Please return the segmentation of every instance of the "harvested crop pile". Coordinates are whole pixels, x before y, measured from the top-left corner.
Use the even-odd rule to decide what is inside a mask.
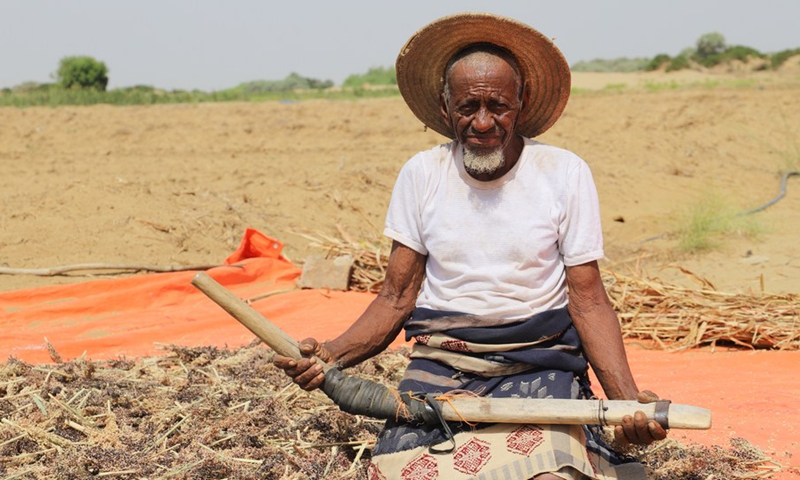
[[[172,346],[164,357],[96,363],[79,359],[68,363],[34,366],[10,359],[0,370],[0,477],[78,479],[98,477],[211,479],[218,478],[339,478],[362,475],[364,463],[360,458],[381,427],[381,422],[351,416],[341,412],[321,393],[305,394],[271,364],[272,350],[254,346],[232,351],[210,348],[188,349]],[[360,374],[394,382],[405,361],[403,355],[383,355],[357,368]]]
[[[784,350],[800,350],[800,294],[767,294],[755,295],[731,294],[717,291],[707,281],[702,289],[689,289],[652,280],[628,277],[612,272],[604,272],[604,282],[619,317],[623,333],[626,338],[652,339],[665,349],[683,349],[706,345],[726,344],[752,348],[766,348]]]
[[[367,461],[382,421],[342,413],[320,392],[307,393],[294,386],[271,362],[272,350],[255,344],[232,351],[213,348],[168,347],[164,357],[94,362],[83,359],[36,366],[12,359],[0,367],[0,476],[5,479],[169,478],[182,479],[273,479],[366,478]],[[653,466],[655,479],[733,478],[756,478],[772,472],[770,459],[740,439],[729,448],[685,447],[671,440],[632,454]],[[387,352],[352,369],[353,374],[396,385],[408,360],[404,352]]]

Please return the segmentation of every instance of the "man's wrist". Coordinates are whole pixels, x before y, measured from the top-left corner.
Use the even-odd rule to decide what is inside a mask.
[[[321,346],[328,354],[327,363],[331,366],[343,369],[347,367],[342,357],[343,355],[339,353],[335,341],[327,340],[322,342]]]

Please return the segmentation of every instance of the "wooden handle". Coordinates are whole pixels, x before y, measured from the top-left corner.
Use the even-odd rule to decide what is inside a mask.
[[[281,355],[297,360],[303,358],[299,350],[298,343],[279,328],[204,272],[200,272],[195,275],[191,283],[247,328],[276,352]],[[317,361],[325,371],[330,367],[317,357]]]
[[[564,424],[613,425],[620,425],[623,417],[640,410],[651,419],[655,417],[655,403],[640,403],[636,401],[610,400],[531,399],[527,398],[499,398],[495,399],[482,397],[456,397],[440,403],[443,415],[448,420],[461,420],[466,419],[472,422]],[[705,408],[672,403],[668,411],[669,427],[681,429],[709,429],[711,425],[711,412]]]
[[[537,424],[600,424],[619,425],[624,415],[631,415],[638,410],[643,411],[650,419],[655,417],[655,403],[646,404],[633,401],[611,401],[513,398],[454,397],[440,403],[444,419],[455,421]],[[205,273],[199,272],[191,283],[200,290],[279,354],[296,359],[302,358],[296,341],[251,307]],[[670,404],[668,416],[670,428],[697,429],[708,429],[711,425],[711,414],[709,410],[688,405]],[[325,371],[332,367],[317,359]]]

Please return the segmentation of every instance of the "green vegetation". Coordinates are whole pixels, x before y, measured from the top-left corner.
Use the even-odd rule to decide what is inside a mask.
[[[335,87],[333,81],[304,77],[297,73],[292,73],[282,80],[260,80],[243,83],[233,88],[214,92],[175,90],[169,91],[145,85],[108,90],[108,69],[104,63],[87,56],[71,56],[62,59],[55,75],[56,83],[27,82],[14,87],[0,89],[0,106],[47,106],[104,104],[129,105],[231,101],[299,101],[313,99],[347,100],[398,95],[396,73],[393,67],[371,67],[366,73],[348,75],[340,89]],[[764,54],[747,46],[727,46],[721,33],[710,33],[699,37],[696,47],[688,47],[673,57],[663,52],[652,58],[619,58],[608,60],[579,61],[570,68],[574,71],[595,72],[623,72],[663,70],[669,72],[693,68],[704,68],[736,60],[746,62],[752,58],[764,59],[756,68],[777,69],[793,56],[800,56],[800,48],[788,49],[772,54]],[[646,84],[645,88],[651,91],[679,88],[676,82]],[[620,91],[627,87],[622,84],[613,84],[606,87],[606,91]]]
[[[667,73],[668,72],[686,69],[690,68],[690,63],[688,57],[680,55],[676,57],[671,59],[670,60],[666,68]]]
[[[623,83],[612,83],[604,86],[603,90],[609,92],[620,92],[624,91],[627,87],[627,84]]]
[[[293,72],[284,79],[275,81],[263,80],[243,83],[233,89],[235,91],[239,90],[247,94],[261,94],[275,92],[289,92],[299,90],[318,90],[332,87],[334,84],[332,80],[321,80],[305,77]]]
[[[727,47],[724,51],[705,57],[698,57],[693,58],[697,63],[705,67],[711,67],[736,60],[745,62],[751,58],[764,58],[767,56],[756,50],[749,47],[739,46],[733,46],[731,47]]]
[[[398,91],[394,89],[375,90],[362,88],[346,89],[334,89],[332,81],[304,77],[296,73],[292,73],[282,80],[272,81],[264,80],[243,83],[230,89],[212,92],[176,90],[168,91],[145,85],[108,90],[96,88],[80,88],[73,83],[68,83],[42,84],[27,82],[10,89],[0,90],[0,106],[14,106],[18,107],[104,104],[121,105],[140,105],[174,103],[188,103],[234,101],[297,101],[315,99],[341,100],[391,96],[398,95]]]
[[[750,88],[759,85],[759,80],[750,78],[723,78],[714,80],[705,79],[692,82],[680,82],[673,80],[658,82],[649,80],[642,82],[643,88],[647,91],[653,93],[668,90],[674,90],[684,88],[700,88],[711,89],[719,87],[746,88]]]
[[[677,230],[680,249],[690,253],[705,251],[720,247],[725,236],[736,235],[752,238],[757,236],[764,230],[755,216],[747,215],[741,215],[737,209],[733,208],[728,200],[712,190],[703,193],[701,197],[689,207],[681,220],[682,227]]]
[[[674,80],[666,82],[658,82],[648,81],[644,82],[644,87],[647,91],[652,92],[658,92],[666,90],[674,90],[680,88],[681,84]]]
[[[61,59],[56,75],[59,85],[66,89],[78,88],[83,89],[93,89],[99,91],[105,91],[109,80],[108,75],[108,69],[104,63],[88,56],[70,56]]]
[[[396,73],[394,67],[372,67],[364,74],[353,74],[348,76],[344,81],[342,86],[346,88],[363,88],[367,86],[397,85]]]
[[[619,58],[611,60],[596,60],[578,62],[571,66],[572,71],[595,72],[609,72],[652,71],[663,69],[668,72],[701,67],[708,68],[733,61],[747,62],[751,59],[764,59],[763,64],[756,65],[756,69],[778,68],[789,58],[796,55],[800,55],[800,48],[784,50],[773,54],[765,54],[750,47],[738,45],[728,46],[722,34],[716,32],[703,35],[697,40],[696,47],[688,47],[674,57],[662,52],[652,58]]]
[[[117,105],[141,105],[165,103],[188,103],[210,101],[228,101],[241,99],[234,94],[223,92],[206,93],[197,91],[191,92],[176,90],[168,92],[150,87],[140,86],[102,91],[91,89],[66,89],[57,84],[42,84],[34,88],[22,89],[16,87],[9,93],[0,94],[0,106],[13,106],[20,107],[106,104]]]
[[[629,72],[646,70],[651,60],[647,58],[628,58],[622,57],[614,59],[597,59],[589,61],[581,61],[576,63],[570,67],[572,71],[591,72]]]
[[[645,65],[644,70],[647,71],[653,71],[657,70],[663,66],[671,61],[671,57],[667,54],[662,53],[655,56]]]
[[[712,32],[701,36],[696,43],[696,57],[700,59],[708,58],[720,54],[726,50],[726,44],[724,36],[720,33],[716,32]]]
[[[789,49],[778,52],[770,56],[770,64],[771,68],[776,69],[782,65],[787,60],[792,57],[800,54],[800,48],[793,49]]]
[[[58,86],[44,85],[38,88],[22,92],[16,89],[0,92],[0,106],[28,107],[33,106],[50,106],[107,104],[116,105],[136,105],[238,101],[299,101],[319,99],[332,100],[350,100],[364,98],[395,96],[400,95],[396,89],[373,90],[359,89],[348,90],[338,89],[322,89],[287,91],[249,92],[239,88],[213,92],[175,90],[167,91],[143,86],[115,89],[103,92],[90,89],[64,89]]]

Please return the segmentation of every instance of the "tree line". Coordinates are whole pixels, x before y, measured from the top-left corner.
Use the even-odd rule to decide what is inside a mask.
[[[661,53],[651,58],[644,57],[636,58],[598,59],[578,62],[571,66],[573,71],[618,72],[643,71],[653,71],[662,69],[667,72],[696,68],[708,68],[738,60],[744,62],[754,59],[760,60],[755,68],[760,70],[777,69],[789,58],[796,55],[800,55],[800,48],[790,49],[770,54],[763,53],[753,48],[739,45],[728,45],[724,36],[719,32],[706,33],[698,38],[694,47],[690,47],[673,56],[665,53]]]
[[[244,100],[300,100],[310,98],[345,98],[396,95],[396,89],[374,88],[397,85],[394,67],[371,67],[366,73],[348,75],[340,89],[334,89],[334,81],[306,77],[294,72],[280,80],[261,80],[242,83],[229,89],[213,92],[174,90],[168,92],[148,85],[139,85],[107,91],[110,71],[104,62],[89,56],[68,56],[61,59],[54,75],[55,83],[40,83],[30,82],[0,90],[0,105],[18,106],[109,103],[114,104],[141,104]],[[669,72],[683,69],[709,67],[736,60],[745,62],[758,58],[757,69],[776,69],[792,56],[800,55],[800,48],[784,50],[776,53],[764,54],[752,48],[738,45],[728,45],[723,34],[713,32],[701,36],[693,47],[687,48],[674,57],[663,53],[650,58],[620,58],[607,60],[601,59],[577,62],[571,66],[573,71],[609,71],[622,72],[663,70]]]

